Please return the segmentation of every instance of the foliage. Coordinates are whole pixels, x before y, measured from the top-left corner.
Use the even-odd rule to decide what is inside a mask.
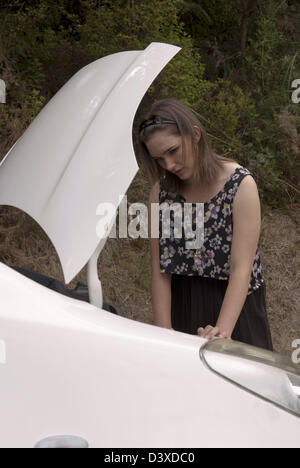
[[[300,56],[299,51],[300,37],[298,25],[300,21],[300,3],[270,0],[256,2],[251,0],[222,2],[218,0],[209,1],[193,2],[185,1],[181,2],[181,17],[185,20],[186,30],[192,34],[196,48],[200,53],[207,67],[204,77],[213,84],[201,105],[195,104],[213,139],[214,145],[219,152],[232,157],[251,169],[259,183],[263,199],[268,203],[276,206],[283,205],[286,201],[299,200],[299,190],[300,176],[299,166],[300,144],[299,127],[300,107],[291,102],[291,82],[300,77]],[[245,51],[241,46],[242,24],[247,37]]]
[[[73,30],[69,25],[63,26],[65,16],[69,18],[66,8],[68,2],[61,0],[55,3],[44,1],[38,2],[26,2],[25,8],[23,1],[18,8],[14,2],[13,7],[0,10],[0,77],[5,80],[7,87],[7,105],[0,108],[0,151],[3,155],[23,132],[48,100],[81,65],[86,64],[89,60],[74,39]],[[70,19],[76,24],[75,15]]]
[[[151,42],[165,42],[179,46],[183,49],[164,69],[149,90],[140,107],[137,117],[152,100],[170,96],[176,97],[194,108],[207,129],[217,151],[234,158],[252,170],[258,180],[263,198],[268,204],[281,205],[286,201],[299,199],[300,105],[291,103],[291,83],[300,77],[300,30],[300,0],[193,0],[113,0],[58,0],[54,2],[47,0],[7,1],[0,11],[0,75],[7,85],[7,105],[0,107],[0,152],[3,156],[44,105],[75,72],[93,60],[121,51],[143,49]]]
[[[299,162],[294,160],[294,151],[291,140],[287,141],[284,137],[286,125],[279,125],[280,117],[286,112],[300,117],[300,108],[291,103],[291,83],[295,78],[300,76],[300,62],[295,45],[288,44],[284,36],[279,20],[288,10],[287,2],[283,1],[279,2],[272,0],[267,0],[263,5],[260,16],[257,22],[257,29],[253,38],[249,38],[249,46],[243,57],[245,61],[243,72],[245,78],[241,80],[246,85],[251,81],[252,94],[255,103],[256,115],[255,120],[249,121],[250,125],[248,131],[250,163],[254,165],[264,188],[264,194],[267,201],[273,205],[280,205],[291,196],[298,197],[296,187],[300,180],[300,172],[297,177],[295,170],[299,170]],[[293,159],[295,164],[291,166],[286,162]],[[298,157],[300,153],[300,138],[298,144]],[[292,189],[291,194],[287,187]]]
[[[121,0],[116,0],[112,6],[111,2],[105,2],[97,9],[91,9],[81,30],[80,40],[81,44],[86,44],[89,52],[95,59],[105,55],[113,54],[122,50],[139,50],[143,49],[152,42],[164,42],[182,47],[182,52],[173,59],[162,72],[159,78],[150,89],[153,98],[174,95],[186,102],[191,102],[196,98],[204,71],[204,67],[198,54],[192,51],[193,47],[193,41],[185,32],[183,26],[178,20],[178,0],[163,0],[141,1],[133,7]]]

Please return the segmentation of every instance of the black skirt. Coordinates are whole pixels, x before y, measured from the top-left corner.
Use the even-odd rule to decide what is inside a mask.
[[[215,326],[217,321],[229,281],[197,276],[190,276],[173,274],[171,286],[172,290],[171,312],[172,326],[176,331],[197,335],[197,329],[209,325]],[[242,342],[270,350],[273,350],[271,334],[267,316],[266,305],[266,290],[264,284],[249,295],[247,297],[231,337],[234,340]]]

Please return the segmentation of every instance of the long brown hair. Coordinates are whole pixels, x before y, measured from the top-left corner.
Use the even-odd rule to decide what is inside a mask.
[[[183,159],[185,159],[186,151],[186,139],[191,139],[194,150],[194,156],[198,164],[196,166],[196,180],[204,184],[209,184],[214,180],[226,161],[235,161],[219,155],[212,149],[207,133],[193,111],[186,105],[174,98],[169,98],[157,101],[153,104],[143,118],[142,121],[148,120],[154,116],[157,116],[165,120],[171,120],[175,122],[174,124],[155,124],[148,126],[139,132],[139,139],[141,146],[141,160],[144,165],[151,183],[152,184],[163,178],[166,187],[179,191],[182,189],[183,185],[181,180],[174,174],[162,168],[149,154],[146,144],[155,131],[167,131],[171,134],[179,135],[182,137],[183,151]],[[201,137],[196,146],[194,125],[198,126],[201,131]]]

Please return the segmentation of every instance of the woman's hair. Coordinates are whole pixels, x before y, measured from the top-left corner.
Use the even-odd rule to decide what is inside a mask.
[[[187,106],[181,102],[175,99],[168,98],[154,102],[144,117],[142,121],[143,122],[157,116],[153,125],[140,126],[139,140],[141,145],[141,158],[152,184],[163,177],[166,187],[179,191],[182,187],[182,182],[176,175],[162,168],[149,154],[146,144],[153,134],[158,131],[167,131],[171,134],[182,136],[183,154],[183,158],[185,161],[186,153],[186,140],[190,139],[194,153],[193,155],[197,161],[196,168],[196,180],[209,184],[216,178],[218,171],[222,168],[225,161],[233,161],[223,156],[217,155],[212,148],[205,130],[192,110]],[[198,143],[196,141],[196,135],[193,126],[197,125],[201,131],[201,137]],[[167,123],[160,123],[158,118],[169,121]],[[170,124],[171,120],[175,124]]]

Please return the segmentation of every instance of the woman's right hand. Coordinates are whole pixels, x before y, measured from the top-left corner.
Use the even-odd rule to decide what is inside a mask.
[[[228,335],[225,331],[221,331],[219,327],[214,327],[210,325],[209,325],[205,327],[205,329],[202,327],[197,328],[197,332],[199,336],[209,340],[213,338],[221,338],[231,340],[231,336]]]

